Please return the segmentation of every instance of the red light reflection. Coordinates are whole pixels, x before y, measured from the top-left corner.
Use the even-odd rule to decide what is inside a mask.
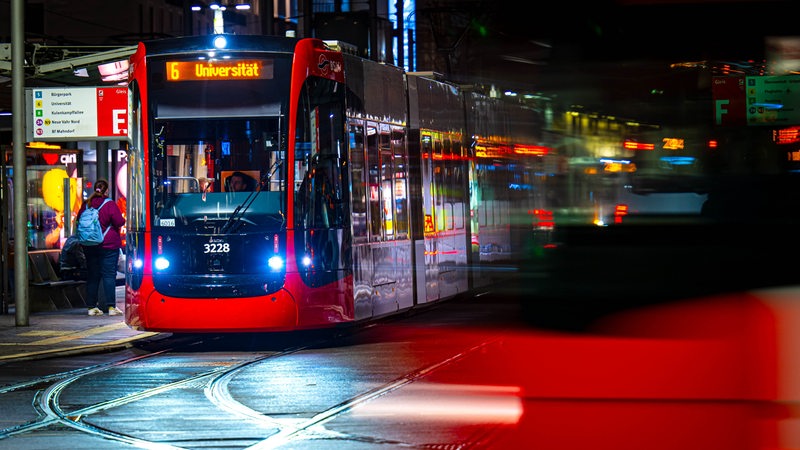
[[[462,443],[466,448],[529,449],[733,450],[800,448],[800,296],[800,288],[757,291],[655,306],[618,314],[598,321],[586,335],[530,330],[450,330],[444,339],[440,330],[405,330],[397,332],[432,341],[423,345],[473,348],[447,364],[415,380],[413,389],[400,390],[374,400],[352,412],[360,418],[397,415],[399,426],[417,427],[441,437],[437,442]],[[485,343],[475,347],[476,339]]]

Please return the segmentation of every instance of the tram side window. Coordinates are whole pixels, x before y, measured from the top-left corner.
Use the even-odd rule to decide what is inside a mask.
[[[503,182],[500,169],[495,169],[488,172],[487,173],[489,181],[488,183],[488,188],[484,188],[484,194],[487,201],[487,225],[491,226],[500,224],[498,217],[499,213],[499,202],[497,192],[503,184]]]
[[[478,161],[476,164],[476,180],[475,187],[477,190],[477,196],[480,200],[477,206],[478,210],[478,226],[482,227],[486,225],[486,208],[485,204],[487,199],[484,195],[482,186],[485,186],[487,182],[485,175],[485,171],[482,164]]]
[[[363,125],[354,122],[350,127],[350,166],[352,181],[352,209],[353,233],[355,242],[364,242],[367,238],[367,210],[366,187],[366,179],[364,153],[364,144]]]
[[[494,219],[494,187],[497,182],[494,167],[488,164],[481,164],[482,168],[479,172],[480,181],[479,186],[482,201],[480,206],[481,210],[479,217],[479,226],[490,226],[495,224]]]
[[[450,230],[454,229],[454,221],[456,200],[454,180],[455,166],[452,157],[450,135],[444,134],[442,142],[442,179],[441,177],[442,185],[441,192],[445,215],[445,229]]]
[[[465,190],[467,186],[464,175],[464,160],[461,156],[461,145],[454,135],[448,139],[450,153],[446,159],[449,166],[449,173],[447,179],[450,188],[448,191],[448,201],[451,203],[452,209],[450,224],[455,229],[460,230],[464,229],[464,212],[466,207],[466,199]]]
[[[446,135],[443,140],[442,158],[444,175],[443,180],[443,193],[446,217],[446,229],[451,230],[455,228],[463,228],[463,221],[459,219],[463,212],[463,207],[460,203],[463,197],[460,195],[461,191],[459,183],[459,166],[460,162],[455,158],[451,136]]]
[[[380,186],[380,163],[378,143],[378,131],[377,124],[371,124],[367,126],[367,161],[368,173],[367,175],[369,203],[370,241],[378,241],[382,240],[383,232],[383,225],[381,211]]]
[[[309,175],[300,190],[298,196],[305,218],[305,226],[309,228],[338,228],[344,225],[344,215],[341,210],[342,204],[340,193],[336,189],[334,181],[337,177],[336,160],[329,155],[315,155],[312,159]]]
[[[432,146],[433,139],[430,134],[424,133],[421,136],[421,171],[422,175],[421,178],[422,206],[424,214],[423,223],[423,232],[428,233],[435,232],[435,207],[431,202],[431,195],[433,191],[432,185],[433,179],[433,171],[434,171],[432,155],[433,151]]]
[[[442,156],[442,150],[443,148],[441,140],[434,137],[433,148],[433,179],[432,194],[434,210],[435,231],[441,231],[445,229],[445,214],[443,208],[444,194],[443,196],[444,176],[444,170]]]
[[[295,145],[295,221],[300,227],[342,227],[346,222],[349,205],[342,197],[342,184],[348,185],[346,171],[341,170],[343,163],[341,154],[344,149],[344,106],[343,90],[337,87],[334,81],[311,77],[305,83],[301,92],[296,126]]]
[[[260,190],[265,191],[283,191],[285,187],[285,181],[286,172],[284,168],[284,164],[285,153],[282,149],[281,142],[281,135],[276,131],[275,133],[265,133],[263,143],[267,156],[269,165],[269,169],[266,175],[266,180],[262,179],[260,182]]]
[[[380,191],[382,220],[384,224],[385,240],[393,240],[395,232],[394,225],[394,207],[393,194],[394,186],[393,182],[394,168],[392,151],[390,143],[391,138],[389,125],[381,124],[379,139],[381,174],[381,187]]]
[[[451,175],[448,179],[451,185],[449,198],[453,206],[452,222],[455,229],[464,229],[465,225],[464,218],[467,198],[466,191],[467,186],[464,174],[465,173],[464,160],[461,156],[461,146],[455,136],[452,136],[450,152],[451,157],[448,160],[451,167]]]
[[[144,155],[142,149],[144,144],[141,117],[142,104],[138,84],[135,80],[129,87],[132,93],[134,107],[131,116],[131,142],[128,161],[129,170],[128,191],[127,203],[130,213],[126,220],[126,229],[137,231],[145,229],[146,211],[144,203],[145,195],[145,172]]]
[[[506,163],[501,171],[499,171],[498,183],[496,184],[497,190],[494,191],[493,196],[496,199],[494,211],[494,224],[503,225],[507,223],[507,216],[509,196],[509,187],[512,180],[512,176]]]
[[[394,159],[394,184],[395,226],[396,234],[397,238],[407,238],[409,229],[408,218],[409,201],[408,196],[408,169],[407,152],[405,130],[399,127],[395,127],[392,131],[392,138],[391,142]]]

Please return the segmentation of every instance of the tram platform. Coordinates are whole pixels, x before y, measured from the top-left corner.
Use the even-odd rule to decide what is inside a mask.
[[[52,311],[30,313],[27,326],[17,326],[15,310],[12,305],[8,314],[0,314],[0,365],[6,361],[39,359],[88,353],[110,351],[132,346],[135,341],[146,339],[156,339],[165,334],[161,333],[135,331],[127,326],[122,315],[112,316],[105,314],[101,316],[88,316],[86,306]],[[118,286],[116,290],[117,308],[124,309],[124,286]]]

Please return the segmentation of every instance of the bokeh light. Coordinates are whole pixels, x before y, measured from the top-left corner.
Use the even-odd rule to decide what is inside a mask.
[[[76,178],[71,178],[63,168],[54,168],[45,173],[42,180],[42,194],[44,203],[59,213],[64,211],[64,178],[69,179],[69,199],[70,211],[74,208],[77,197],[78,187]]]

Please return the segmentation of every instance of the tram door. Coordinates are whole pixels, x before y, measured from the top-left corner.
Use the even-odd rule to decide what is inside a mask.
[[[405,131],[403,127],[374,122],[364,122],[352,118],[349,127],[353,238],[353,265],[356,318],[378,316],[411,306],[413,302],[411,245],[409,240],[408,185],[407,154],[405,146]]]
[[[427,301],[450,297],[466,290],[468,286],[467,260],[468,256],[468,220],[467,170],[459,135],[452,133],[431,132],[423,134],[423,155],[430,155],[423,158],[423,206],[425,214],[426,295]]]
[[[437,134],[430,132],[422,132],[421,137],[421,147],[422,161],[421,165],[422,177],[424,241],[425,281],[425,301],[432,301],[439,298],[438,273],[438,242],[436,238],[437,220],[437,215],[434,205],[434,159],[435,148],[441,149]]]

